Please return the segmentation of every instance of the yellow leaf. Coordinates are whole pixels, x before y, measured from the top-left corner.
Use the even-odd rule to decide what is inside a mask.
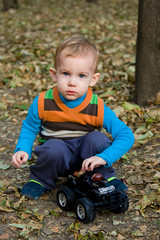
[[[0,150],[0,152],[4,152],[6,148],[5,147],[1,147]]]
[[[42,221],[44,217],[45,216],[38,214],[40,213],[36,213],[35,216],[36,216],[38,220]]]

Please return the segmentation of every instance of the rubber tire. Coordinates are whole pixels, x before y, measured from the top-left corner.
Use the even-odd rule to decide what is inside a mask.
[[[121,206],[120,207],[115,209],[110,212],[112,212],[116,214],[123,213],[127,211],[129,207],[129,202],[127,194],[123,197],[121,204]]]
[[[75,210],[77,219],[81,222],[86,223],[93,222],[93,221],[95,218],[96,214],[96,210],[93,201],[88,198],[80,198],[82,199],[78,199],[75,204]],[[81,213],[79,212],[82,211]]]
[[[64,211],[69,211],[74,209],[74,205],[76,198],[73,190],[67,187],[64,187],[60,189],[57,192],[57,199],[59,207]]]

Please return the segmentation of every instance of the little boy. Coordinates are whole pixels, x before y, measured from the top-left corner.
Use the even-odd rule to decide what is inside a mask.
[[[134,137],[132,131],[121,121],[116,116],[104,103],[96,94],[92,93],[91,88],[96,84],[100,77],[100,73],[97,73],[97,67],[99,59],[99,52],[95,46],[82,36],[76,35],[62,42],[56,51],[55,68],[50,68],[49,72],[52,79],[57,84],[54,88],[42,93],[34,99],[29,109],[27,117],[23,122],[21,131],[17,146],[11,162],[15,167],[19,168],[21,164],[25,163],[31,158],[33,143],[38,133],[40,134],[40,144],[35,149],[35,154],[38,156],[36,165],[30,165],[30,181],[23,186],[21,193],[28,197],[36,199],[40,197],[44,191],[53,189],[59,176],[64,176],[76,170],[100,172],[109,184],[113,184],[118,188],[124,190],[128,187],[115,177],[115,172],[112,164],[116,161],[131,148],[134,142]],[[113,142],[103,133],[99,131],[102,127],[112,134]]]

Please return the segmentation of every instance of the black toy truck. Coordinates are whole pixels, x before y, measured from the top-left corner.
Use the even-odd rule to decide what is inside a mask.
[[[102,175],[100,173],[86,172],[84,173],[80,172],[76,172],[72,175],[69,175],[67,180],[64,184],[64,186],[57,191],[57,199],[59,207],[63,210],[68,211],[75,210],[76,216],[80,222],[87,223],[91,222],[95,219],[96,213],[96,209],[101,210],[105,209],[110,211],[114,213],[122,213],[128,210],[129,204],[128,198],[126,193],[122,190],[116,189],[114,185],[106,186],[107,181],[103,179]]]

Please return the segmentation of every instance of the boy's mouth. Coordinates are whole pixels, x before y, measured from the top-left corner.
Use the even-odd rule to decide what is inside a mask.
[[[70,95],[75,95],[75,91],[67,91],[67,94]]]

